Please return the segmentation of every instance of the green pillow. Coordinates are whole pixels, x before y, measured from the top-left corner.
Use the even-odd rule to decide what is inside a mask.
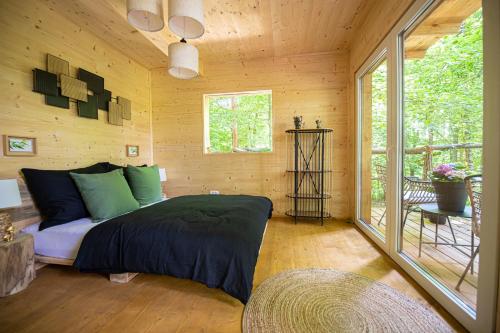
[[[134,198],[125,178],[124,178],[122,169],[118,169],[110,172],[97,174],[84,174],[70,173],[78,188],[82,196],[87,208],[90,213],[93,220],[97,222],[130,212],[139,208],[139,204]]]
[[[158,166],[154,165],[149,167],[136,167],[129,164],[126,169],[127,177],[128,181],[134,197],[142,206],[154,203],[162,200],[162,191],[159,173]]]

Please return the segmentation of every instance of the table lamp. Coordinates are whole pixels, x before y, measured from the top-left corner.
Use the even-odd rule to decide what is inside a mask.
[[[12,208],[13,207],[21,206],[22,202],[18,184],[16,179],[8,179],[6,180],[0,180],[0,209]],[[0,212],[0,234],[2,235],[3,241],[8,242],[13,240],[15,235],[14,228],[9,213],[5,212]]]

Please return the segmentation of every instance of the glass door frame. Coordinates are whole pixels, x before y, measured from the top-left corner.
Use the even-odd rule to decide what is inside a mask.
[[[361,209],[362,187],[362,172],[361,168],[362,154],[362,150],[361,145],[362,141],[363,113],[363,80],[367,74],[371,72],[380,64],[385,60],[387,64],[387,137],[386,146],[387,168],[388,169],[390,157],[389,135],[390,131],[390,115],[392,108],[392,97],[390,99],[391,75],[389,55],[390,49],[386,44],[381,44],[377,50],[365,63],[356,74],[356,109],[359,110],[356,115],[356,140],[357,144],[356,155],[356,182],[355,186],[356,192],[356,213],[355,224],[360,228],[380,247],[388,251],[391,238],[390,235],[390,229],[387,225],[387,221],[390,221],[391,215],[391,210],[388,204],[391,190],[391,186],[387,183],[387,191],[385,199],[386,203],[386,221],[385,234],[382,238],[380,233],[363,221]],[[388,183],[392,180],[388,173]]]
[[[355,81],[356,137],[355,224],[365,233],[417,282],[463,325],[472,332],[493,332],[497,313],[499,278],[498,269],[499,265],[500,203],[500,150],[500,135],[497,130],[500,126],[500,98],[497,93],[500,86],[500,67],[497,63],[497,56],[500,52],[500,5],[498,0],[483,0],[484,79],[483,144],[484,155],[489,157],[483,161],[483,192],[486,198],[483,203],[483,221],[489,221],[481,226],[481,248],[477,305],[475,314],[457,297],[405,254],[400,252],[400,237],[401,195],[403,167],[403,142],[402,138],[403,120],[403,50],[405,33],[422,20],[426,14],[440,4],[442,0],[416,0],[396,24],[377,48],[356,73]],[[361,126],[360,117],[362,110],[361,79],[384,55],[387,59],[388,81],[388,121],[387,164],[388,178],[386,203],[387,211],[385,244],[360,218],[361,184],[360,180],[361,152]]]

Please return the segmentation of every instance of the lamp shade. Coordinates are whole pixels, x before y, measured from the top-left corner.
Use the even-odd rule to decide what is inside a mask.
[[[167,181],[167,177],[166,170],[165,168],[159,168],[160,181],[163,182]]]
[[[192,39],[201,37],[204,33],[205,29],[204,27],[203,4],[203,0],[169,0],[168,5],[168,24],[171,31],[182,38]]]
[[[9,179],[5,180],[0,180],[0,209],[21,206],[22,202],[19,189],[18,184],[16,179]]]
[[[161,30],[164,26],[163,9],[162,0],[127,0],[127,18],[129,23],[136,28],[141,30],[148,31],[152,32]]]
[[[198,56],[198,52],[197,48],[193,46],[188,44],[184,41],[180,41],[182,42],[173,43],[168,46],[169,56],[169,67],[168,71],[171,76],[181,79],[190,79],[198,76],[199,67]]]

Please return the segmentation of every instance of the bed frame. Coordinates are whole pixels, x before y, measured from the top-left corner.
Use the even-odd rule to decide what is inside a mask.
[[[35,205],[30,193],[22,176],[17,178],[22,200],[22,206],[20,207],[8,209],[7,211],[10,215],[16,231],[18,231],[30,225],[40,222],[41,218],[39,211]],[[70,259],[66,259],[37,255],[35,253],[35,266],[37,270],[49,264],[72,266],[74,261]],[[115,274],[109,274],[109,278],[111,282],[120,283],[126,283],[133,279],[139,273],[130,273]]]

